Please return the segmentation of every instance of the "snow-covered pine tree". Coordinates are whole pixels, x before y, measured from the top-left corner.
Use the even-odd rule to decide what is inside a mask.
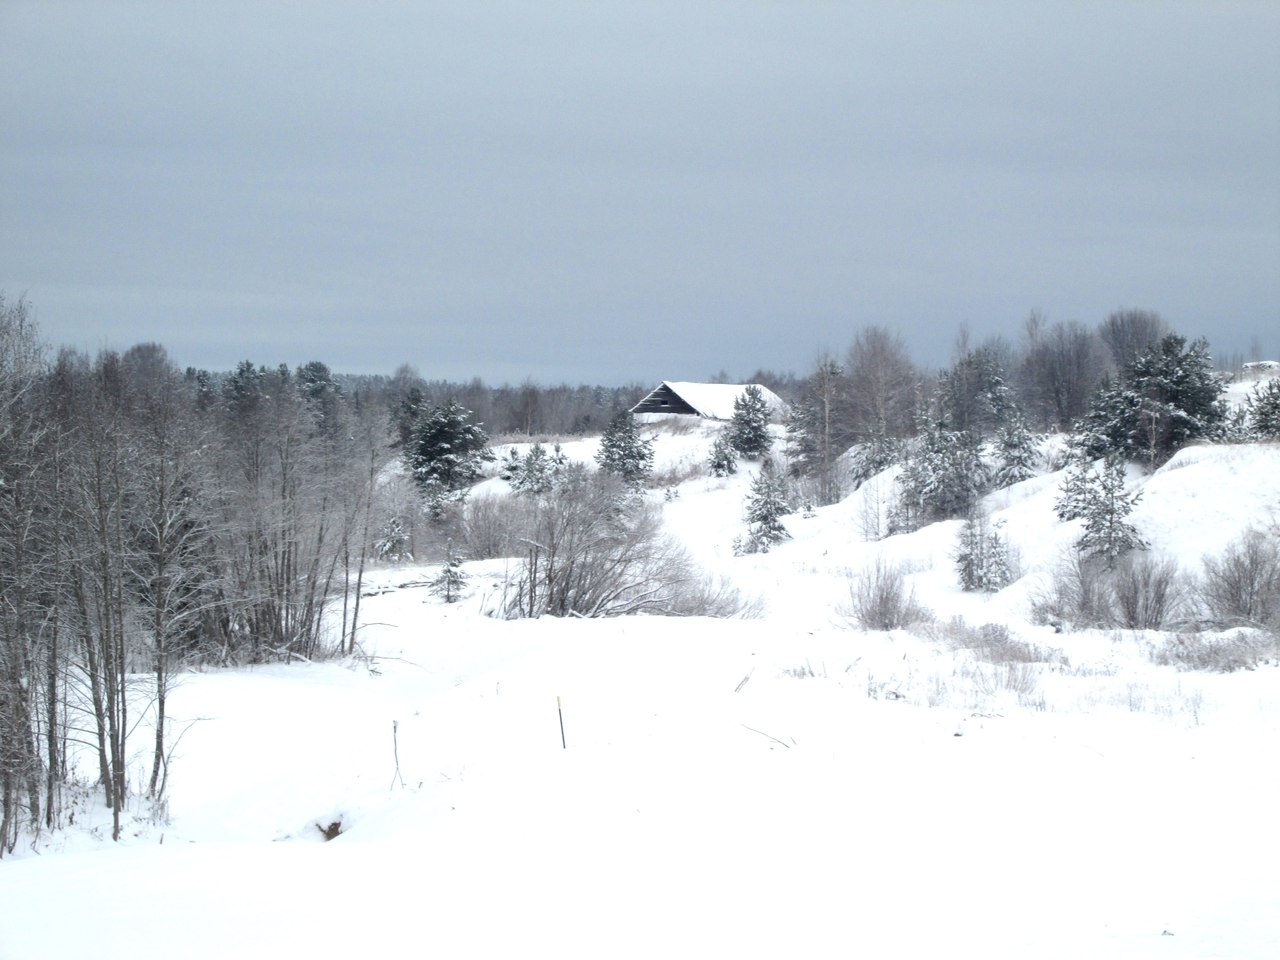
[[[643,488],[651,474],[653,459],[652,441],[640,437],[635,417],[630,410],[622,410],[612,418],[602,437],[600,449],[595,458],[601,469],[618,477],[629,490],[637,491]]]
[[[814,472],[822,460],[820,451],[821,439],[817,432],[817,411],[812,401],[805,400],[791,405],[786,413],[785,422],[785,453],[792,470],[802,475]]]
[[[450,540],[446,548],[446,558],[439,574],[431,581],[430,588],[434,594],[448,603],[454,603],[459,599],[469,579],[462,568],[462,558]]]
[[[997,433],[995,443],[998,462],[993,479],[993,485],[999,490],[1035,476],[1035,465],[1038,454],[1037,445],[1020,413],[1014,411],[1002,425]]]
[[[982,459],[978,438],[970,433],[944,430],[938,423],[929,422],[922,425],[921,434],[916,438],[903,461],[897,484],[897,502],[890,512],[889,523],[891,533],[909,532],[931,522],[966,515],[975,509],[978,501],[990,489],[989,469]]]
[[[979,511],[967,517],[961,528],[953,556],[962,589],[969,591],[995,592],[1008,585],[1012,579],[1008,543],[1001,530],[1002,523],[991,524],[988,517]]]
[[[717,438],[713,445],[708,460],[708,468],[713,477],[725,477],[735,474],[737,470],[737,461],[736,452],[728,438],[723,432]]]
[[[749,527],[747,539],[735,541],[735,553],[766,553],[776,544],[792,538],[779,518],[791,512],[786,499],[785,482],[767,462],[752,482],[746,505],[746,517]]]
[[[815,484],[815,492],[818,505],[829,505],[843,498],[846,486],[839,458],[842,451],[852,442],[849,428],[846,403],[848,383],[844,372],[834,360],[827,357],[820,360],[805,384],[803,396],[787,408],[785,449],[790,477],[812,478]]]
[[[504,459],[499,475],[510,484],[515,493],[536,496],[540,496],[550,491],[563,477],[569,462],[559,443],[555,444],[550,454],[540,442],[535,442],[522,458],[513,448]]]
[[[941,421],[949,431],[987,436],[1003,422],[1012,402],[998,355],[991,346],[984,346],[965,352],[955,360],[951,368],[941,373],[938,379],[937,400],[937,412]]]
[[[495,457],[487,448],[487,437],[481,425],[471,422],[472,413],[451,399],[446,404],[435,406],[420,416],[411,426],[403,452],[404,459],[415,481],[424,492],[442,491],[446,496],[471,484],[479,477],[481,464]]]
[[[498,474],[500,478],[514,486],[518,481],[522,468],[522,458],[516,449],[513,447],[508,449],[506,455],[501,458]]]
[[[374,544],[374,554],[380,560],[395,563],[413,559],[409,546],[409,535],[400,516],[392,516],[384,524]]]
[[[1258,384],[1247,399],[1245,405],[1249,430],[1259,439],[1273,441],[1280,440],[1280,377],[1267,381],[1266,385]]]
[[[856,489],[877,474],[901,460],[901,444],[880,431],[865,442],[858,444],[849,451],[850,475]]]
[[[1079,459],[1065,480],[1055,510],[1060,520],[1067,521],[1079,519],[1084,520],[1084,530],[1076,545],[1083,554],[1103,559],[1108,569],[1113,569],[1120,557],[1132,549],[1145,549],[1147,545],[1127,518],[1141,497],[1141,492],[1127,493],[1125,461],[1117,455],[1103,459],[1099,467],[1092,462]]]
[[[734,450],[743,457],[752,458],[761,456],[769,451],[771,442],[768,430],[769,411],[761,389],[755,385],[750,385],[735,399],[733,416],[730,423],[728,435]]]
[[[1128,363],[1118,386],[1104,382],[1084,418],[1077,423],[1078,447],[1089,460],[1113,454],[1156,468],[1168,460],[1172,454],[1194,440],[1222,438],[1229,418],[1222,396],[1224,386],[1221,378],[1213,369],[1206,342],[1200,338],[1187,347],[1185,337],[1170,333],[1151,351]]]
[[[546,458],[546,466],[547,492],[564,482],[571,466],[569,458],[558,442],[553,445],[551,452]]]

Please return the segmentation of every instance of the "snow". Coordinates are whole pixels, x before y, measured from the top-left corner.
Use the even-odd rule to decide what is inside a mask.
[[[1063,635],[1029,622],[1029,598],[1079,531],[1052,516],[1061,472],[1034,478],[987,499],[1021,558],[1023,578],[992,597],[960,592],[950,560],[956,521],[871,544],[861,534],[874,484],[811,517],[784,518],[795,539],[762,556],[731,556],[754,464],[726,479],[699,470],[720,423],[657,437],[656,468],[669,469],[678,498],[651,494],[695,559],[763,605],[757,619],[497,620],[487,617],[507,562],[472,563],[465,601],[445,606],[420,585],[431,568],[377,569],[362,607],[362,655],[346,661],[186,673],[169,701],[178,732],[166,811],[135,801],[122,842],[104,840],[106,816],[88,797],[75,807],[75,820],[0,862],[0,957],[64,958],[445,956],[1267,958],[1280,955],[1279,772],[1280,667],[1218,676],[1154,666],[1144,652],[1160,635],[1099,630]],[[1192,569],[1250,526],[1274,523],[1280,506],[1280,446],[1192,447],[1150,477],[1134,476],[1144,495],[1132,519],[1154,547]],[[910,582],[941,622],[994,623],[1055,654],[1044,664],[988,664],[949,640],[945,630],[880,633],[857,630],[847,618],[848,576],[879,556],[908,565]],[[564,443],[568,456],[590,461],[594,439]],[[146,767],[146,726],[134,735],[139,781]],[[343,833],[326,844],[319,829],[337,821]]]
[[[1280,377],[1280,361],[1267,360],[1248,362],[1243,365],[1240,377],[1227,383],[1224,396],[1229,406],[1234,409],[1242,406],[1255,390],[1263,386],[1269,381]]]

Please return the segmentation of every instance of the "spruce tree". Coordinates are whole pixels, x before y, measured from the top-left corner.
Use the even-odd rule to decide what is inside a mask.
[[[726,434],[721,434],[714,443],[708,460],[708,467],[712,476],[719,477],[725,477],[735,474],[737,470],[737,462],[736,453]]]
[[[1280,440],[1280,379],[1271,379],[1264,385],[1258,383],[1246,401],[1247,421],[1249,430],[1259,439],[1273,441]]]
[[[817,500],[822,505],[833,504],[843,497],[845,490],[839,458],[841,453],[853,442],[848,407],[848,379],[839,365],[829,357],[821,360],[807,381],[801,398],[786,409],[786,451],[789,472],[792,476],[811,477],[815,480]]]
[[[1127,518],[1141,497],[1141,492],[1130,494],[1125,491],[1126,478],[1125,461],[1118,456],[1104,458],[1099,464],[1079,459],[1065,480],[1059,498],[1055,503],[1055,511],[1061,521],[1084,520],[1084,530],[1076,545],[1082,553],[1102,559],[1108,569],[1114,568],[1120,557],[1132,549],[1144,549],[1147,545]]]
[[[436,406],[419,415],[409,430],[403,456],[415,481],[425,493],[438,492],[446,496],[471,484],[478,478],[482,464],[495,456],[486,447],[487,437],[481,426],[471,422],[472,413],[451,399],[446,404]]]
[[[993,347],[985,346],[966,352],[955,361],[950,368],[939,375],[937,401],[940,418],[949,431],[970,433],[980,436],[988,435],[1006,419],[1011,400],[999,359]]]
[[[735,542],[735,553],[766,553],[776,544],[792,538],[779,518],[791,512],[786,497],[785,484],[782,478],[767,463],[753,480],[747,501],[746,516],[749,527],[747,540]]]
[[[771,440],[768,430],[769,411],[761,389],[755,385],[750,385],[735,399],[733,416],[730,423],[729,432],[730,443],[741,456],[751,458],[762,456],[770,450]]]
[[[1035,464],[1037,456],[1036,444],[1020,414],[1014,412],[998,431],[995,443],[998,462],[993,479],[995,488],[1004,488],[1035,476]]]
[[[523,459],[516,449],[513,447],[508,449],[506,454],[502,459],[497,473],[501,479],[516,487],[523,467]]]
[[[978,438],[974,434],[946,430],[936,423],[925,423],[920,436],[916,438],[903,461],[897,484],[897,502],[890,512],[890,533],[907,532],[936,521],[966,515],[975,509],[978,501],[990,487],[989,469],[982,459]]]
[[[454,603],[459,599],[468,581],[468,577],[462,569],[462,557],[455,549],[451,541],[446,547],[446,558],[439,574],[431,581],[430,588],[434,594],[442,599],[447,603]]]
[[[1228,420],[1227,408],[1222,398],[1224,387],[1221,377],[1213,371],[1207,344],[1202,338],[1187,346],[1184,336],[1169,334],[1152,350],[1127,364],[1119,384],[1104,383],[1085,417],[1077,423],[1078,447],[1090,460],[1113,454],[1135,462],[1145,462],[1151,470],[1165,462],[1178,450],[1192,441],[1219,439],[1224,435]]]
[[[1012,580],[1008,544],[1001,531],[1002,523],[992,525],[985,514],[975,513],[967,518],[961,528],[953,557],[962,589],[969,591],[995,592],[1008,585]]]
[[[643,488],[651,474],[653,459],[652,441],[640,437],[635,417],[630,410],[623,410],[613,417],[602,437],[600,449],[595,458],[597,463],[604,472],[617,476],[629,490],[637,491]]]
[[[901,444],[893,439],[885,436],[882,432],[878,432],[865,442],[855,445],[848,453],[850,475],[856,489],[876,475],[902,459]]]
[[[392,516],[384,524],[374,544],[374,554],[380,560],[394,563],[413,559],[409,546],[409,535],[402,519],[398,516]]]
[[[569,462],[560,445],[556,443],[550,454],[540,442],[534,442],[523,457],[514,449],[509,450],[501,465],[499,476],[510,484],[515,493],[540,497],[553,489],[562,478]]]

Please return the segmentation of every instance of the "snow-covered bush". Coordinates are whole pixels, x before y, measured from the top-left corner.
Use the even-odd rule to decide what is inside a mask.
[[[1237,630],[1225,634],[1209,633],[1179,633],[1166,635],[1161,642],[1149,646],[1148,654],[1153,663],[1188,671],[1205,671],[1223,673],[1255,669],[1262,664],[1275,663],[1280,656],[1280,646],[1275,635],[1259,631]]]
[[[900,565],[890,563],[879,557],[870,566],[858,571],[849,571],[848,578],[850,605],[849,616],[864,630],[890,630],[903,628],[930,620],[932,616],[930,611],[917,602],[914,589],[906,586],[906,570]]]

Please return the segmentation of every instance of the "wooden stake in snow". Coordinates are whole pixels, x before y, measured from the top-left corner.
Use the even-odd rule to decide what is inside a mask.
[[[398,720],[393,720],[393,754],[395,761],[395,768],[391,785],[393,788],[398,779],[402,788],[404,787],[404,782],[401,775],[398,754]]]
[[[567,749],[564,726],[563,715],[561,704],[561,699],[559,695],[557,695],[557,709],[559,717],[560,729],[562,741],[562,749]]]

